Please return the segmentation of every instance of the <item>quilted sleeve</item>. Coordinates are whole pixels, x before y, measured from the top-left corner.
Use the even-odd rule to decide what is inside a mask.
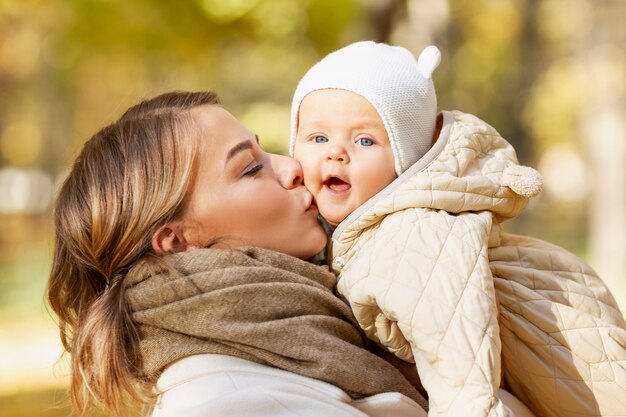
[[[487,256],[487,243],[492,221],[491,214],[487,212],[452,215],[446,212],[411,208],[386,217],[375,230],[365,231],[361,237],[357,255],[346,264],[340,276],[338,289],[349,301],[357,319],[369,337],[404,359],[409,361],[413,356],[422,383],[429,395],[429,416],[468,417],[511,415],[498,399],[498,389],[500,382],[500,343],[494,287]]]
[[[501,245],[490,250],[489,255],[495,286],[500,302],[500,317],[504,378],[510,390],[538,415],[566,417],[626,416],[626,323],[610,291],[592,268],[576,256],[559,247],[537,239],[503,233]]]

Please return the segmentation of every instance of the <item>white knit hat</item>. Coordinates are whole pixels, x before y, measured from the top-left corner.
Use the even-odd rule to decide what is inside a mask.
[[[367,99],[377,111],[383,122],[389,138],[395,162],[395,171],[399,175],[427,152],[431,146],[432,136],[436,125],[437,101],[431,74],[439,64],[441,57],[439,49],[434,46],[427,46],[416,61],[412,53],[405,48],[369,41],[362,41],[351,44],[328,55],[308,70],[298,85],[292,102],[291,119],[290,156],[294,154],[299,108],[302,101],[307,94],[319,89],[341,89],[356,93]]]

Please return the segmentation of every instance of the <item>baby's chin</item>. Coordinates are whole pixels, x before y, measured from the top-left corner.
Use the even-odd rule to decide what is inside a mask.
[[[348,213],[338,212],[336,210],[326,211],[318,207],[321,215],[327,223],[332,226],[336,226],[340,224],[348,215]]]

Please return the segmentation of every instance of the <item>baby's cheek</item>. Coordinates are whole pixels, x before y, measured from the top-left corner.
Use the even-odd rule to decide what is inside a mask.
[[[315,189],[319,188],[319,184],[321,184],[320,171],[314,167],[308,164],[301,163],[303,171],[303,175],[304,185],[313,193]]]

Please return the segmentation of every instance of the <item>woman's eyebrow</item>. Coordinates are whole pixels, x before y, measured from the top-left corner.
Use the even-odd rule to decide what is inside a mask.
[[[239,153],[245,150],[252,149],[253,145],[251,141],[249,140],[245,140],[232,147],[229,151],[226,157],[226,162],[227,162]]]

